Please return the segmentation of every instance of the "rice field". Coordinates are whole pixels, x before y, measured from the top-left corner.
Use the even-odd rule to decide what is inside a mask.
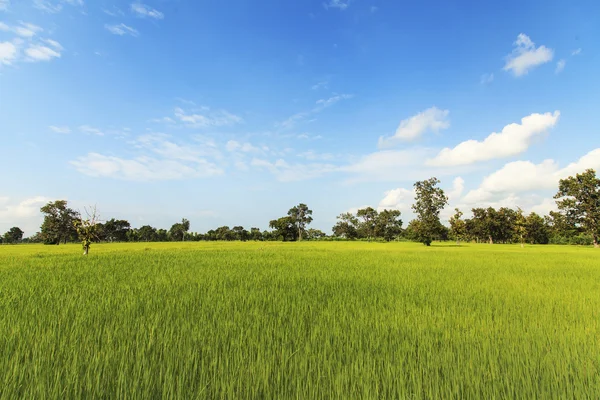
[[[93,245],[87,258],[81,256],[80,246],[0,245],[0,399],[66,398],[297,399],[436,399],[544,399],[565,398],[588,399],[600,397],[600,251],[579,247],[496,245],[435,245],[430,248],[410,243],[193,243]]]

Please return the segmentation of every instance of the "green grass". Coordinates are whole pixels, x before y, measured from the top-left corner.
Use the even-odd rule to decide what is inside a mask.
[[[472,245],[457,247],[442,244],[430,248],[410,243],[199,243],[94,245],[88,258],[81,257],[80,246],[0,246],[0,399],[27,398],[155,398],[212,399],[407,398],[505,399],[599,398],[600,392],[600,251],[588,248],[543,246],[535,247]]]

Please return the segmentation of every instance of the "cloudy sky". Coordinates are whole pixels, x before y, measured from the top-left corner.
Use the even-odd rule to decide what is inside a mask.
[[[314,209],[314,226],[329,232],[337,214],[363,206],[401,209],[405,221],[411,219],[412,183],[436,175],[452,200],[446,218],[454,207],[507,206],[545,213],[554,207],[552,197],[559,179],[591,167],[600,170],[600,79],[599,2],[595,0],[573,2],[545,0],[492,2],[355,0],[253,1],[146,0],[142,3],[105,0],[0,0],[0,233],[17,224],[29,235],[40,229],[39,207],[49,200],[68,199],[75,208],[96,204],[103,218],[128,218],[134,227],[146,224],[166,228],[184,216],[192,221],[192,230],[201,232],[222,225],[266,228],[269,220],[285,214],[290,207],[302,201]]]

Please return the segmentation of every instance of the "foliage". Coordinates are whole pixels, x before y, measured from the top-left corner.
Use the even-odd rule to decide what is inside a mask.
[[[11,244],[19,243],[23,238],[24,232],[18,227],[11,227],[3,236],[1,241],[2,243]]]
[[[436,186],[441,182],[434,177],[427,180],[415,182],[414,186],[416,195],[415,202],[411,207],[417,216],[418,224],[415,224],[415,233],[419,242],[429,246],[436,236],[440,236],[443,231],[439,216],[440,212],[448,203],[448,199],[443,190]]]
[[[584,172],[559,181],[559,190],[555,196],[558,208],[565,213],[568,219],[574,222],[576,226],[580,226],[585,232],[593,238],[594,247],[600,247],[598,239],[600,235],[600,179],[596,177],[596,173],[593,169],[589,169]]]
[[[58,245],[62,242],[66,244],[70,240],[72,241],[76,239],[77,233],[73,222],[80,217],[79,213],[68,207],[67,200],[58,200],[47,204],[39,210],[44,214],[44,220],[40,230],[45,243]]]
[[[290,217],[290,220],[297,230],[298,231],[297,238],[298,240],[302,240],[307,226],[313,221],[312,215],[313,211],[309,209],[306,204],[301,203],[297,206],[295,206],[288,211],[288,217]]]

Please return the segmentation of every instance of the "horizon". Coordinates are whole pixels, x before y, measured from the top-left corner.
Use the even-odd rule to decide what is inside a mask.
[[[576,9],[567,3],[534,1],[460,6],[443,2],[401,4],[356,0],[257,3],[243,0],[222,4],[167,0],[94,3],[82,0],[0,0],[0,130],[2,137],[3,182],[0,191],[0,233],[19,225],[28,237],[38,231],[43,218],[39,209],[48,202],[65,198],[74,209],[96,204],[102,218],[126,219],[135,227],[147,225],[165,229],[184,218],[191,220],[191,231],[204,232],[221,226],[268,227],[268,222],[285,214],[294,205],[305,202],[314,212],[311,227],[329,233],[339,214],[367,206],[400,210],[405,227],[412,218],[413,182],[436,176],[451,200],[441,217],[445,224],[456,206],[466,213],[475,207],[518,207],[544,215],[556,207],[553,199],[559,180],[591,168],[600,170],[600,117],[592,100],[600,88],[595,72],[600,70],[598,2],[585,1]]]

